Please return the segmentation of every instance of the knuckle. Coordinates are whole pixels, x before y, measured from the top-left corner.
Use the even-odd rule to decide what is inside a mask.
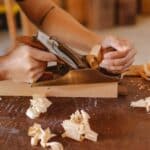
[[[124,68],[124,66],[121,66],[117,69],[120,71],[122,71]]]
[[[121,62],[119,60],[113,60],[115,61],[111,64],[114,66],[116,66]]]
[[[118,70],[122,72],[125,68],[125,65],[121,66],[120,67]]]

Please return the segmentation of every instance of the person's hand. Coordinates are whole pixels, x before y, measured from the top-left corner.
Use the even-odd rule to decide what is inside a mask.
[[[58,60],[57,59],[56,56],[55,56],[50,53],[39,50],[29,46],[23,45],[25,46],[20,46],[16,48],[5,56],[4,66],[6,74],[5,77],[6,79],[11,80],[25,82],[32,83],[36,81],[42,76],[47,65],[47,62],[54,61]]]
[[[109,48],[113,48],[117,51],[105,51],[104,56],[104,58],[101,64],[99,65],[103,68],[104,68],[109,71],[113,73],[121,73],[126,70],[133,64],[135,55],[136,55],[136,51],[132,45],[126,40],[119,39],[112,37],[108,37],[102,41],[102,47],[105,49]]]

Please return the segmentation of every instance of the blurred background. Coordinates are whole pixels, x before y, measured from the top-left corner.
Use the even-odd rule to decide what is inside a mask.
[[[150,0],[53,0],[55,3],[67,11],[82,24],[91,30],[101,35],[102,37],[108,35],[113,35],[126,38],[132,42],[135,46],[138,51],[138,55],[137,55],[135,63],[138,64],[150,61]],[[37,30],[35,26],[31,24],[19,7],[13,0],[0,0],[0,55],[3,55],[15,42],[16,36],[23,34],[26,35],[30,35],[35,34]]]

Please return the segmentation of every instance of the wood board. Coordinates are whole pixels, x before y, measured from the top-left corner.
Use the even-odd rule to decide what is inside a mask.
[[[109,98],[114,98],[118,97],[118,84],[117,82],[109,83],[103,83],[91,84],[73,85],[58,86],[40,87],[31,87],[31,85],[26,83],[21,83],[9,81],[1,81],[0,84],[0,96],[31,96],[35,94],[54,97],[90,97]]]

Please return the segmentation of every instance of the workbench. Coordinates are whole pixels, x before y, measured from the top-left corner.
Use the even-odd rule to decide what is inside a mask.
[[[41,124],[43,128],[50,127],[53,132],[58,134],[59,136],[51,140],[54,141],[60,141],[64,146],[65,150],[150,150],[150,114],[147,113],[145,109],[136,109],[130,107],[130,102],[133,101],[150,96],[150,83],[139,78],[125,78],[122,82],[128,89],[128,96],[123,96],[116,99],[78,98],[49,98],[54,104],[49,108],[47,113],[43,114],[38,118],[34,120],[30,120],[25,114],[26,111],[30,104],[29,97],[2,97],[2,100],[0,102],[0,150],[42,150],[41,146],[31,147],[30,139],[27,135],[28,128],[36,122]],[[90,114],[91,117],[90,122],[92,129],[99,134],[98,138],[98,142],[95,143],[90,141],[77,142],[73,140],[66,138],[61,138],[61,134],[63,130],[61,126],[62,121],[69,118],[69,116],[78,109],[83,109]]]

